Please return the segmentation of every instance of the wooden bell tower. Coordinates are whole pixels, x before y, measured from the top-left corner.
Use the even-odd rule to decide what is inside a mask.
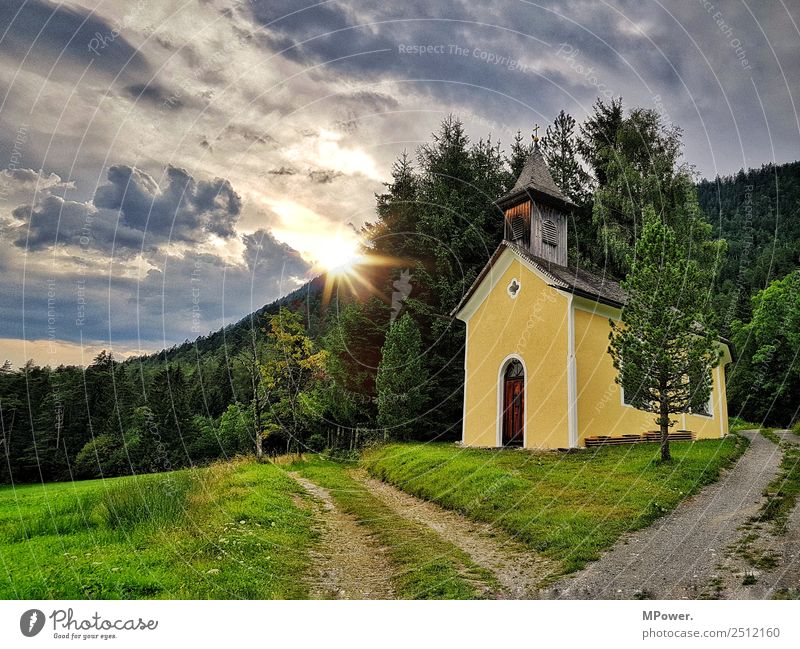
[[[567,237],[568,215],[576,206],[564,196],[553,180],[540,149],[538,136],[534,135],[534,145],[512,190],[495,202],[504,212],[504,239],[526,250],[533,256],[546,262],[561,266],[567,266]]]

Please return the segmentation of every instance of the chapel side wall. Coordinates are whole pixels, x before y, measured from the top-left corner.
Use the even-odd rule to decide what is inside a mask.
[[[653,415],[623,404],[621,387],[614,382],[617,372],[607,351],[610,327],[608,315],[575,309],[575,332],[578,408],[578,427],[579,445],[584,445],[587,436],[636,434],[657,429]],[[724,375],[724,366],[712,370],[712,395],[713,411],[711,417],[689,414],[675,415],[676,422],[669,430],[691,430],[697,439],[719,438],[727,434],[728,428]]]
[[[464,444],[472,446],[497,446],[498,418],[502,404],[498,404],[499,373],[504,360],[513,352],[522,359],[526,372],[525,412],[526,430],[526,447],[531,448],[558,448],[568,446],[567,405],[567,300],[544,282],[532,271],[515,257],[490,293],[468,321],[467,332],[464,438]],[[514,277],[522,284],[519,293],[513,300],[507,293],[507,287]]]

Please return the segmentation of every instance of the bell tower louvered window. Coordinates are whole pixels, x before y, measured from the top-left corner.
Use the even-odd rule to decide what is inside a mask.
[[[525,219],[521,216],[514,216],[511,220],[511,236],[512,240],[517,241],[522,240],[525,235]]]
[[[528,200],[505,210],[505,223],[504,238],[526,248],[530,247],[531,233],[531,204]]]
[[[557,229],[555,224],[550,220],[543,220],[542,225],[542,241],[543,243],[554,247],[558,245]]]

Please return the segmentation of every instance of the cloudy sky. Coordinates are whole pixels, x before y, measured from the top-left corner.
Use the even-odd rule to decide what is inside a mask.
[[[685,130],[686,158],[705,177],[800,157],[800,125],[792,91],[800,86],[800,8],[787,2],[684,0],[680,2],[568,0],[555,2],[438,0],[389,3],[382,0],[308,2],[301,0],[1,0],[0,5],[0,340],[4,357],[18,365],[31,356],[41,363],[86,362],[103,346],[122,354],[156,350],[231,322],[296,287],[352,247],[356,229],[374,216],[374,198],[398,153],[424,142],[447,113],[459,114],[473,139],[490,133],[507,144],[517,130],[548,123],[562,107],[581,120],[596,97],[623,96],[626,104],[654,107]]]

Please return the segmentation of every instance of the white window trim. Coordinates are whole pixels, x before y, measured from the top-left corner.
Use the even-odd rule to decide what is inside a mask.
[[[712,389],[709,398],[708,406],[710,414],[692,412],[691,410],[679,414],[702,417],[708,419],[715,419],[714,396],[714,389],[712,384]],[[640,410],[639,409],[625,401],[624,387],[620,384],[620,402],[622,406],[636,410]]]
[[[506,289],[507,294],[513,299],[517,298],[521,290],[522,285],[520,280],[516,277],[512,277],[512,278],[508,285]],[[515,283],[517,284],[517,288],[516,292],[511,292],[511,286]]]

